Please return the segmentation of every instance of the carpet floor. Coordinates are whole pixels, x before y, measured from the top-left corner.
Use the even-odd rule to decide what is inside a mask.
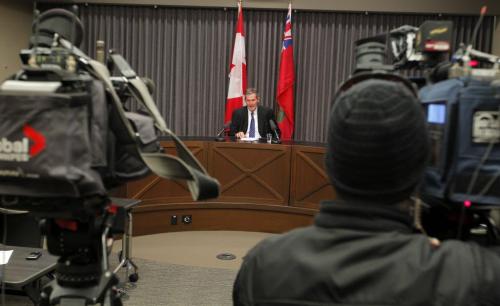
[[[139,280],[136,284],[128,283],[122,284],[127,293],[122,299],[124,306],[178,306],[188,306],[192,305],[209,306],[219,306],[232,305],[231,295],[233,282],[236,275],[237,271],[232,269],[225,269],[180,265],[163,263],[139,258],[135,258],[134,261],[139,267]],[[12,295],[6,295],[5,306],[29,306],[33,305],[27,297]],[[125,269],[117,273],[121,281],[124,281]],[[117,264],[113,259],[117,256],[111,256],[111,267]]]

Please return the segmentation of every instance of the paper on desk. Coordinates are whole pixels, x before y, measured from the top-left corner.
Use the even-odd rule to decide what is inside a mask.
[[[11,256],[13,252],[13,250],[8,250],[4,251],[0,251],[0,265],[3,265],[8,263]]]
[[[244,138],[239,139],[242,141],[258,141],[258,138],[242,137]]]

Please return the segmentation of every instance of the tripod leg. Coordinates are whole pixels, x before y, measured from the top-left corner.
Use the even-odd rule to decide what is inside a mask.
[[[39,306],[50,306],[50,293],[52,292],[52,288],[50,285],[46,285],[48,286],[44,287],[40,295]]]
[[[101,305],[106,306],[123,306],[122,300],[121,299],[121,295],[119,291],[119,289],[114,288],[110,288],[107,294],[106,293],[106,297]]]

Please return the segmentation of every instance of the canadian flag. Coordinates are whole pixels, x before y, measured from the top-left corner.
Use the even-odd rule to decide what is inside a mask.
[[[240,108],[245,105],[244,99],[244,95],[247,85],[247,71],[246,62],[243,17],[241,2],[238,2],[238,18],[236,28],[236,33],[233,51],[232,61],[230,67],[229,79],[229,84],[225,114],[225,124],[231,121],[231,117],[234,110]]]

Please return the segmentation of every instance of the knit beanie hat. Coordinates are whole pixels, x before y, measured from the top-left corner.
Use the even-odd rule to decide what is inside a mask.
[[[397,82],[375,79],[371,79],[356,84],[340,95],[336,100],[330,115],[328,133],[328,145],[326,157],[326,167],[331,181],[339,195],[363,200],[390,203],[395,203],[408,198],[422,178],[429,154],[429,141],[422,106],[408,88]]]

